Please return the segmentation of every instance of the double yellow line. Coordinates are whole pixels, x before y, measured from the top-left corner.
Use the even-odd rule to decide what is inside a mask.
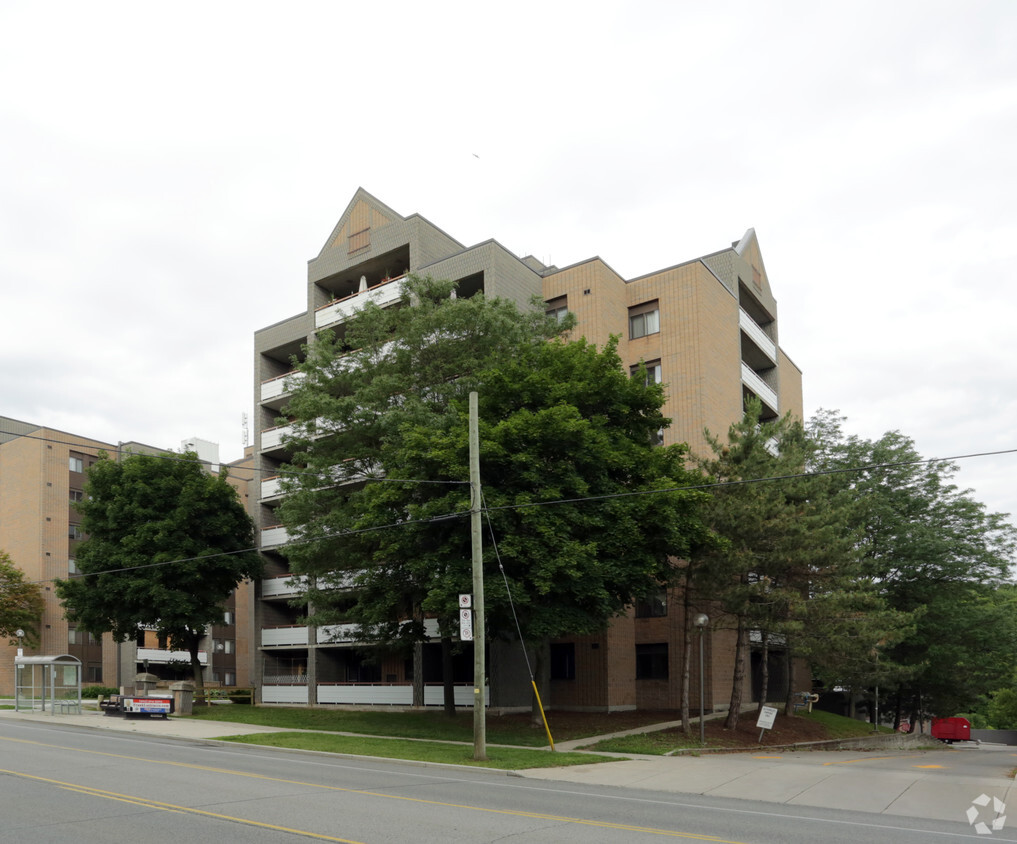
[[[188,763],[155,760],[100,751],[87,750],[19,739],[0,737],[0,741],[32,745],[55,749],[189,769],[337,792],[446,808],[601,828],[722,844],[739,844],[743,843],[708,835],[549,814],[475,806],[312,783]],[[146,808],[201,816],[300,835],[310,838],[347,844],[363,844],[363,842],[208,811],[29,774],[17,771],[0,769],[0,773],[51,785],[85,795],[114,800]]]

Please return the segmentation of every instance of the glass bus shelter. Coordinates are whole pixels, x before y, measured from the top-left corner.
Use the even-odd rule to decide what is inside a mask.
[[[81,713],[81,660],[73,656],[64,654],[47,656],[15,656],[15,710],[37,710],[54,714],[58,711]]]

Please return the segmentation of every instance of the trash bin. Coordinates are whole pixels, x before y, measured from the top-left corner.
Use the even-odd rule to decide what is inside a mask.
[[[175,713],[183,715],[190,715],[193,711],[193,696],[195,684],[189,681],[179,681],[171,684],[169,688],[173,695]]]

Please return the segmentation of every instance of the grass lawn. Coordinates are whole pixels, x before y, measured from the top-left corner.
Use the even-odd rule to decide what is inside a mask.
[[[452,764],[515,770],[530,768],[566,766],[618,760],[613,757],[574,753],[562,753],[514,747],[487,747],[487,761],[473,761],[473,746],[457,744],[317,733],[293,733],[285,732],[223,737],[227,741],[265,746],[388,758],[445,764]]]
[[[362,711],[274,707],[255,707],[244,705],[196,707],[192,717],[207,720],[269,726],[284,729],[305,729],[381,736],[467,742],[473,742],[473,715],[471,711],[460,711],[451,719],[439,711],[410,712]],[[555,742],[600,735],[641,726],[675,720],[675,712],[590,713],[550,712],[548,718]],[[549,743],[544,728],[532,726],[528,714],[489,716],[485,724],[488,743],[530,747],[545,747]]]

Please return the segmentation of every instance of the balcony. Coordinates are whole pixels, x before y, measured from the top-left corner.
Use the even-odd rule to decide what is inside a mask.
[[[325,305],[315,311],[315,329],[319,330],[345,321],[364,307],[369,301],[381,307],[388,307],[401,300],[404,290],[404,276],[380,284]]]
[[[772,388],[750,367],[742,362],[741,368],[742,382],[745,386],[759,397],[761,401],[775,413],[779,415],[780,409],[776,391]]]
[[[190,664],[190,653],[185,650],[176,650],[153,648],[139,648],[137,650],[137,662],[147,662],[151,664],[165,664],[179,662]],[[200,665],[207,665],[208,659],[206,651],[198,650],[198,658]]]
[[[318,644],[348,644],[356,641],[357,624],[338,624],[336,625],[326,625],[318,627],[316,631],[316,640]],[[424,619],[424,628],[425,636],[429,639],[436,639],[439,635],[439,631],[437,619]]]
[[[265,682],[261,689],[261,702],[267,704],[300,704],[307,705],[309,701],[309,688],[306,682],[302,684],[272,684]]]
[[[285,527],[280,525],[262,528],[260,548],[264,549],[268,549],[280,547],[285,545],[290,541],[290,537]]]
[[[777,350],[776,343],[768,336],[764,330],[744,309],[739,308],[739,328],[769,360],[773,364],[777,364]]]
[[[310,640],[308,627],[301,625],[287,625],[283,626],[267,627],[261,629],[261,646],[299,646],[306,647]]]
[[[285,402],[283,401],[306,376],[303,372],[295,370],[265,381],[261,385],[261,403],[279,409]]]
[[[261,598],[289,598],[302,594],[308,584],[308,577],[304,575],[283,575],[275,577],[262,579]]]
[[[323,683],[317,685],[317,704],[351,704],[374,705],[412,706],[413,684],[373,683]],[[473,684],[457,684],[453,688],[455,706],[467,708],[473,705]],[[426,684],[424,688],[424,706],[442,706],[444,702],[444,690],[442,684]],[[485,686],[485,705],[490,705],[490,688]]]

